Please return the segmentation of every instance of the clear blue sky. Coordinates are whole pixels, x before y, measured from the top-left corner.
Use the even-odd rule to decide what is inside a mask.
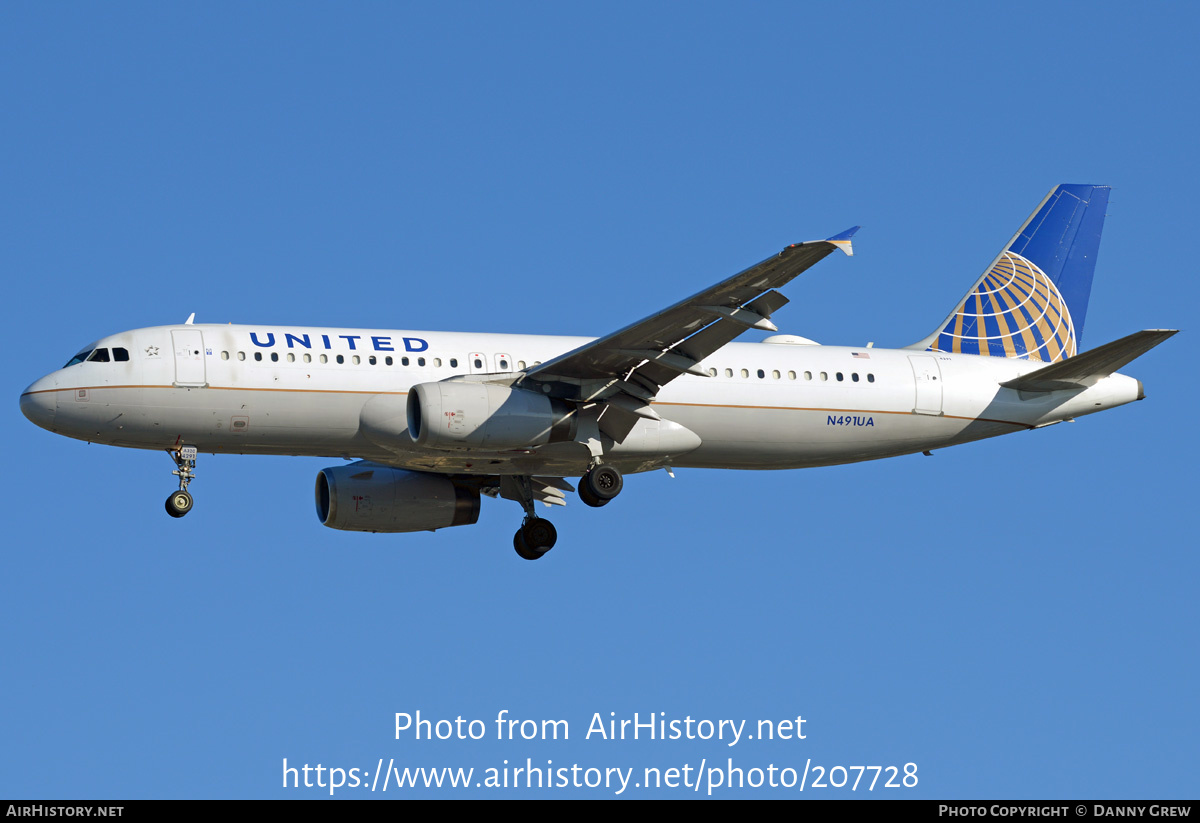
[[[4,4],[0,9],[0,252],[5,284],[4,547],[0,581],[0,797],[303,797],[325,792],[281,789],[282,765],[496,767],[508,764],[663,769],[732,760],[740,768],[918,764],[918,787],[877,797],[1195,797],[1198,723],[1195,376],[1189,356],[1196,317],[1196,4],[1001,4],[602,4]],[[1145,382],[1148,400],[1073,423],[916,457],[828,469],[775,473],[689,471],[633,476],[612,506],[555,511],[560,545],[543,562],[520,562],[511,549],[519,507],[487,499],[478,526],[417,535],[343,535],[317,523],[311,493],[322,459],[201,456],[194,513],[176,522],[162,511],[173,481],[166,455],[82,444],[32,427],[17,409],[20,390],[102,334],[183,320],[568,334],[605,334],[794,243],[862,224],[854,259],[830,258],[789,286],[780,329],[829,343],[904,346],[932,330],[1049,188],[1063,181],[1114,186],[1083,342],[1085,349],[1142,328],[1183,328],[1183,333],[1125,370]],[[805,741],[584,741],[595,712],[750,721],[805,717]],[[488,721],[487,741],[395,740],[395,712]],[[496,742],[491,722],[502,709],[514,718],[567,719],[570,741]],[[607,797],[613,791],[569,788],[532,795]],[[629,790],[635,797],[690,796],[691,790]]]

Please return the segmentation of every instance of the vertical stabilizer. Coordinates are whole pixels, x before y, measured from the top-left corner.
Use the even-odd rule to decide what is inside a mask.
[[[1057,362],[1076,355],[1086,314],[1110,187],[1063,183],[1053,189],[936,332],[910,347],[938,351]]]

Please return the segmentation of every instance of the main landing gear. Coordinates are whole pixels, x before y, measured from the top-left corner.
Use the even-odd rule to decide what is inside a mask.
[[[522,526],[515,534],[513,540],[514,549],[521,558],[528,560],[539,559],[554,546],[557,540],[556,528],[548,521],[537,516],[534,509],[534,496],[531,477],[526,476],[513,477],[504,494],[508,499],[515,499],[520,502],[526,513]],[[593,508],[605,505],[619,494],[623,487],[622,474],[615,468],[605,464],[599,464],[592,467],[581,479],[578,490],[580,496],[584,503]]]
[[[578,490],[579,496],[585,504],[591,507],[601,507],[605,505],[618,495],[623,487],[623,479],[621,474],[616,468],[603,464],[592,467],[582,478]]]
[[[178,449],[168,451],[178,468],[171,473],[179,477],[179,489],[168,497],[165,503],[165,508],[168,514],[175,518],[180,518],[186,515],[193,507],[193,499],[187,489],[191,481],[195,479],[195,468],[198,451],[197,447],[191,446],[183,446]]]
[[[556,529],[550,521],[534,516],[527,516],[521,527],[514,535],[514,548],[520,557],[527,560],[534,560],[539,559],[555,545],[557,538]]]
[[[537,560],[554,547],[557,540],[557,531],[551,522],[537,516],[534,507],[534,494],[532,478],[528,476],[513,477],[507,496],[518,501],[527,513],[521,527],[514,535],[513,543],[516,553],[522,558],[528,560]]]
[[[534,499],[532,479],[526,476],[512,478],[511,490],[505,493],[505,497],[517,500],[526,512],[526,517],[512,539],[512,548],[516,548],[517,556],[525,560],[537,560],[553,548],[558,539],[558,531],[551,522],[538,516],[534,511]],[[595,507],[604,505],[619,494],[624,484],[620,472],[609,465],[599,464],[590,469],[580,482],[580,496],[587,505]]]

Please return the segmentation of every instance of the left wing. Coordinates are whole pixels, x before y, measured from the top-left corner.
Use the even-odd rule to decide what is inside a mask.
[[[640,417],[659,419],[649,405],[661,387],[682,374],[709,376],[697,364],[750,328],[777,331],[769,319],[772,313],[790,301],[775,289],[781,287],[838,248],[852,256],[851,238],[858,226],[824,240],[790,245],[777,254],[697,294],[622,329],[537,366],[521,377],[519,382],[541,384],[544,392],[576,402],[603,402],[606,407],[600,428],[620,442]]]

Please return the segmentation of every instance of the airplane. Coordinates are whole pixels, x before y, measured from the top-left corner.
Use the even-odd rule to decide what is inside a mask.
[[[589,507],[604,507],[622,492],[624,474],[676,468],[787,469],[834,465],[923,452],[1069,420],[1145,398],[1142,382],[1115,372],[1178,331],[1143,330],[1085,352],[1079,350],[1110,188],[1065,183],[1052,189],[942,323],[918,342],[900,349],[830,346],[779,332],[770,317],[790,301],[777,290],[837,249],[851,256],[854,228],[823,240],[792,244],[762,262],[647,317],[601,338],[240,325],[179,324],[121,332],[86,345],[65,366],[32,383],[19,398],[23,413],[42,429],[90,442],[169,452],[179,487],[165,501],[168,514],[179,519],[192,510],[197,453],[311,455],[355,461],[319,471],[315,491],[317,515],[323,525],[342,530],[401,533],[476,524],[483,495],[516,501],[526,514],[512,541],[520,558],[538,560],[556,545],[557,531],[534,504],[563,505],[577,476],[579,498]],[[751,328],[774,333],[757,344],[732,342]]]

